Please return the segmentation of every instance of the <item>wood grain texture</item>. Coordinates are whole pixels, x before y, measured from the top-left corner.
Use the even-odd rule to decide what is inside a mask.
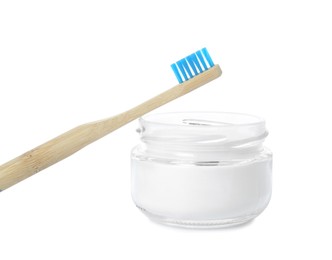
[[[88,145],[110,133],[122,126],[143,115],[177,98],[182,96],[199,87],[215,79],[221,75],[221,70],[218,64],[217,65],[187,81],[174,87],[151,99],[123,113],[106,119],[81,125],[17,157],[0,166],[0,190],[4,190],[46,168],[68,157]]]

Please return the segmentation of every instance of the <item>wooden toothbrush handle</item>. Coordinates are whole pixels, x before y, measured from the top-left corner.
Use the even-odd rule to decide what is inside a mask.
[[[66,158],[95,141],[137,118],[177,98],[182,96],[199,87],[215,79],[221,75],[221,70],[218,64],[208,70],[183,83],[176,86],[145,102],[123,113],[113,117],[79,126],[19,156],[0,166],[0,191],[6,189],[44,169]]]

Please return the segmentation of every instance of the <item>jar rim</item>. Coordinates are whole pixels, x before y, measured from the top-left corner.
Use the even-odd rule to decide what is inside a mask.
[[[229,151],[234,149],[238,150],[251,149],[260,149],[261,146],[268,133],[266,129],[264,119],[260,117],[248,114],[229,112],[170,112],[166,113],[158,113],[145,116],[140,119],[140,128],[137,130],[141,137],[141,141],[146,145],[159,149],[182,150],[224,150]]]
[[[217,128],[247,126],[264,125],[265,123],[264,118],[258,116],[245,113],[231,112],[227,112],[192,111],[188,112],[168,112],[152,114],[148,114],[143,116],[139,119],[142,125],[150,124],[164,126],[176,126],[187,127],[189,128],[194,126],[195,128],[200,127]],[[187,117],[189,119],[183,119]]]

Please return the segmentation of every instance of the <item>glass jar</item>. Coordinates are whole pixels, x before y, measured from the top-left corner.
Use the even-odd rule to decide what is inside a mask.
[[[148,115],[139,119],[140,127],[138,131],[141,137],[141,143],[134,148],[131,153],[132,173],[132,198],[137,207],[152,220],[164,224],[195,228],[220,227],[244,223],[258,216],[268,204],[271,196],[272,176],[272,153],[262,145],[268,133],[263,119],[252,115],[233,113],[181,112]]]

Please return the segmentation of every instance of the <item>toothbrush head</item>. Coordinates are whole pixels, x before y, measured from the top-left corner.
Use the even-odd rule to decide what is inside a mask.
[[[205,71],[214,66],[214,64],[206,48],[204,48],[172,64],[171,67],[179,83],[183,83],[183,82],[188,80]]]

